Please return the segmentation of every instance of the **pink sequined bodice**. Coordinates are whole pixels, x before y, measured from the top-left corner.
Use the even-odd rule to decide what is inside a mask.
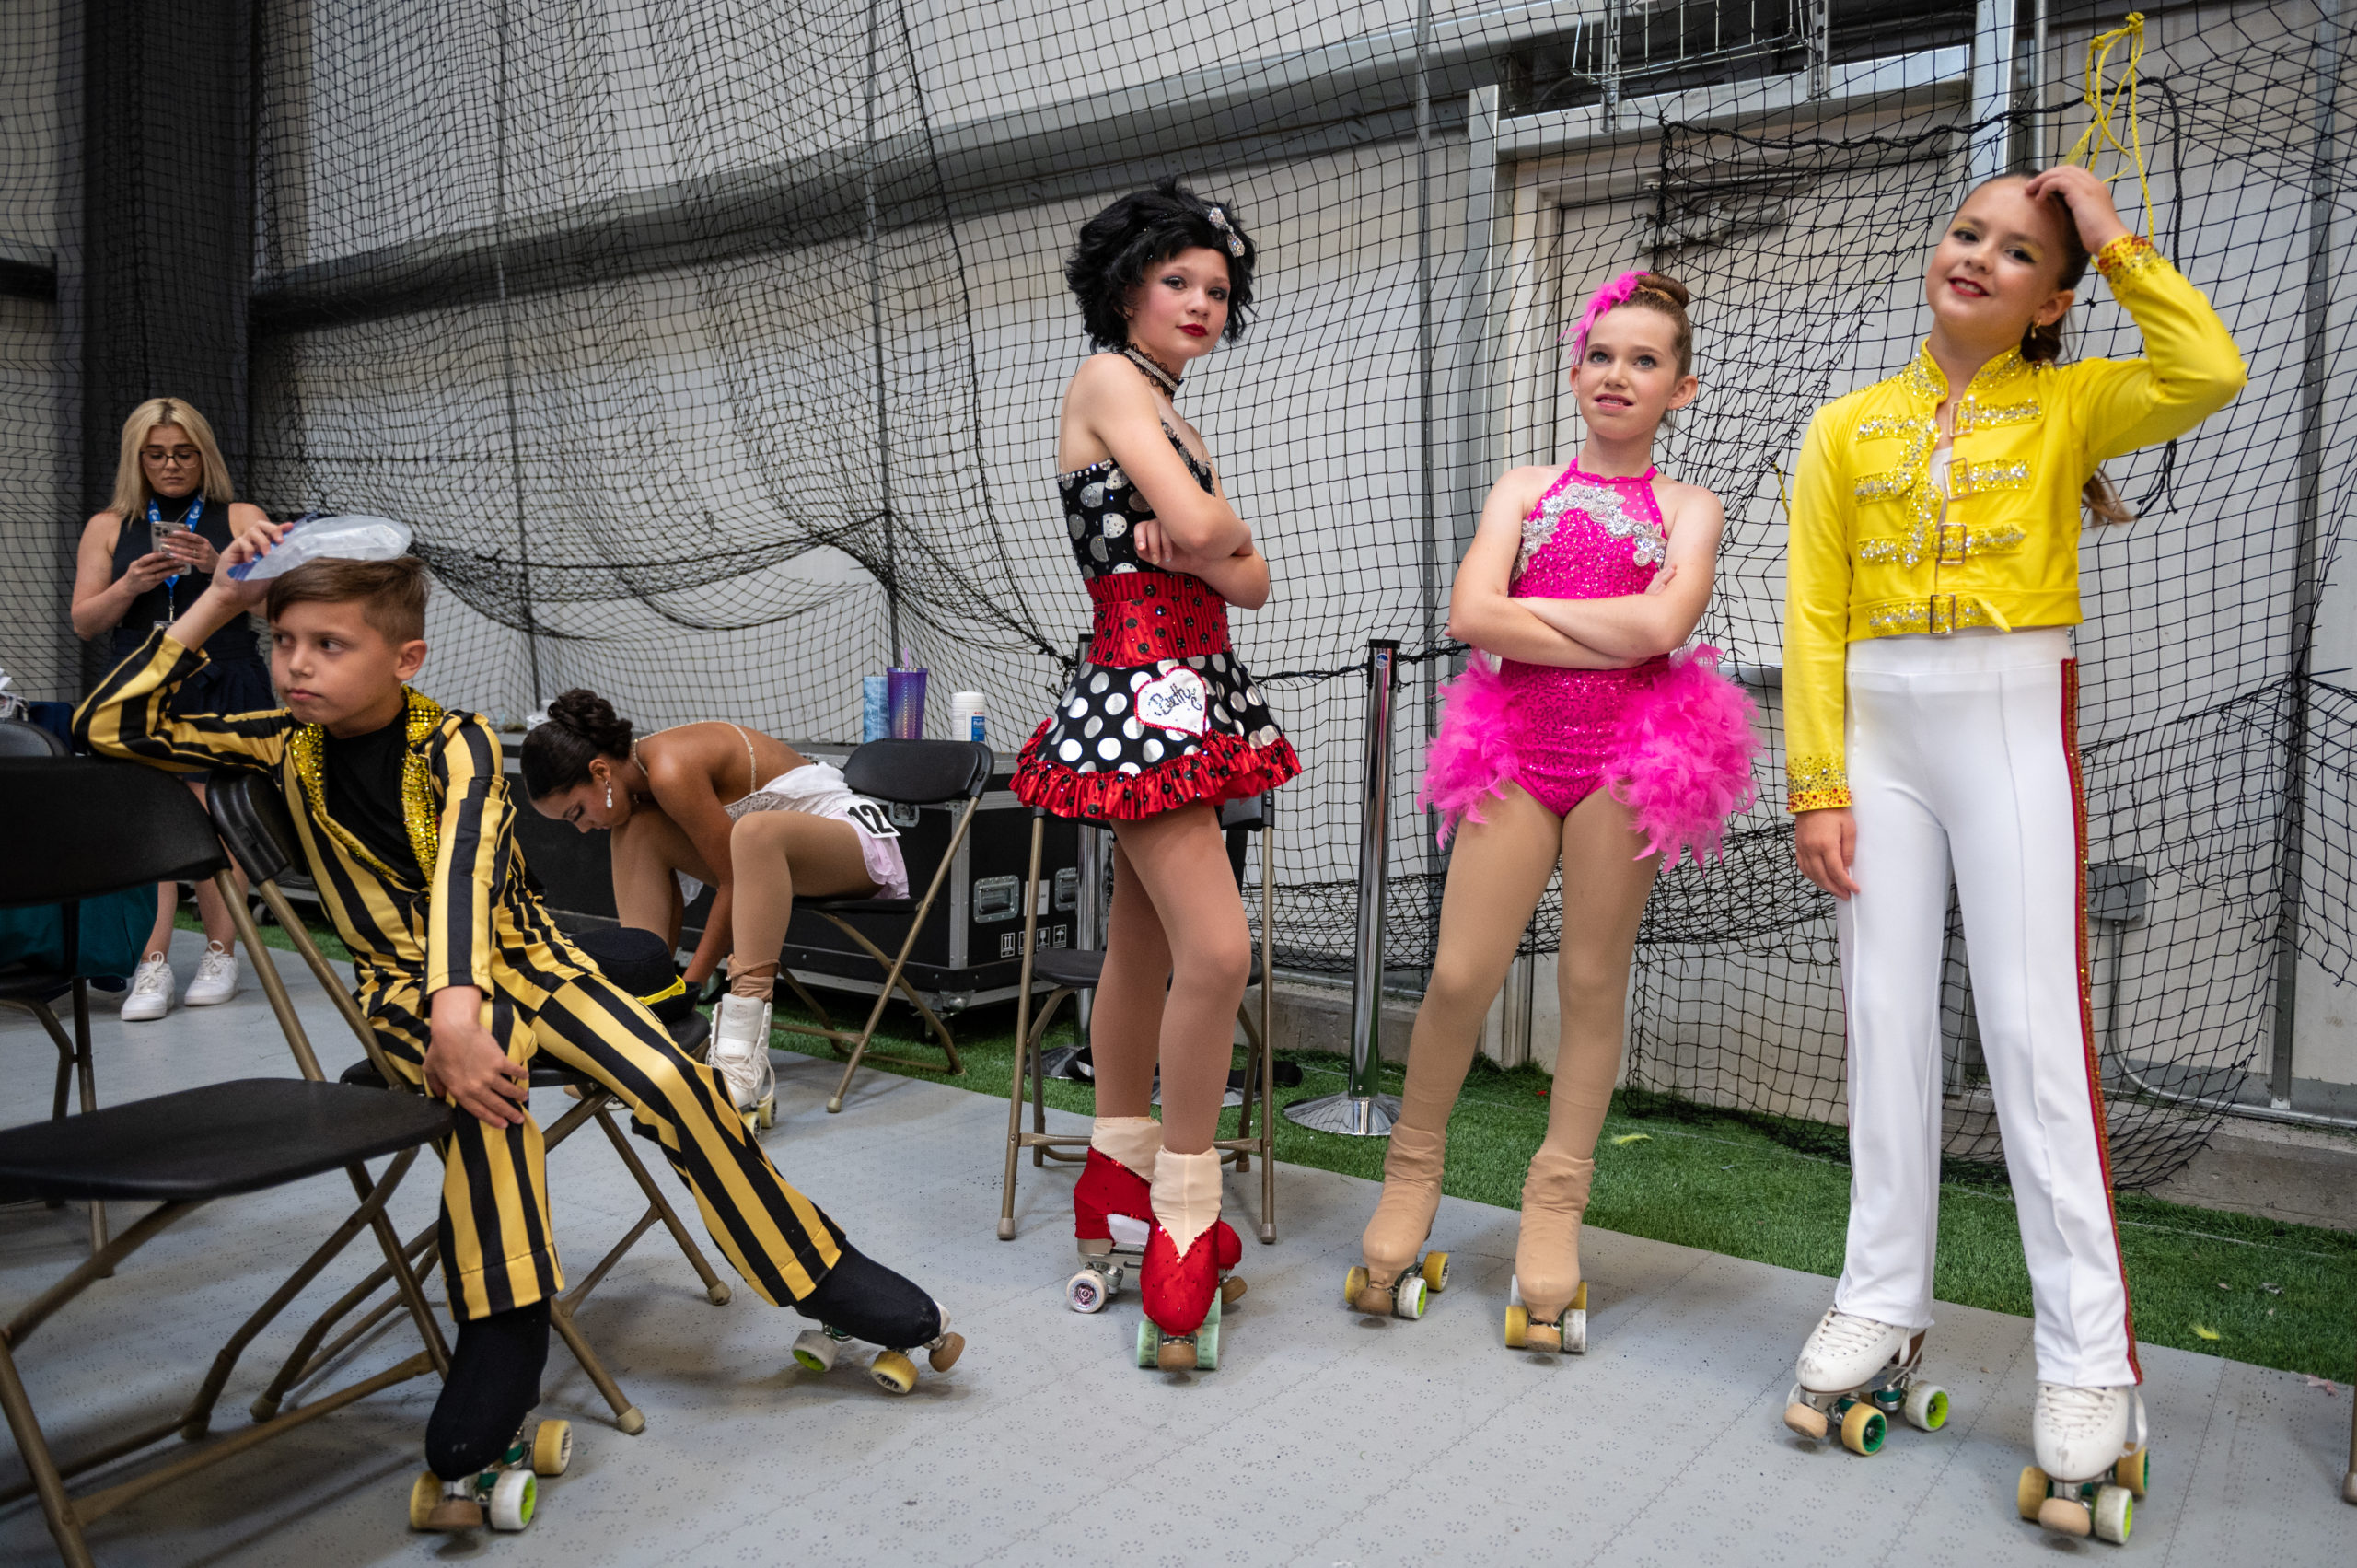
[[[1515,598],[1617,598],[1643,592],[1666,558],[1666,531],[1652,485],[1653,469],[1641,477],[1611,478],[1587,474],[1573,463],[1542,497],[1523,522],[1523,540],[1508,588]],[[1627,669],[1590,670],[1500,661],[1499,677],[1515,692],[1511,712],[1525,787],[1560,813],[1593,788],[1620,714],[1632,696],[1651,686],[1667,667],[1663,657]]]

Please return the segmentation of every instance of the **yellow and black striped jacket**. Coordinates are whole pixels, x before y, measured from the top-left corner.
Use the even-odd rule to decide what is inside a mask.
[[[513,830],[513,810],[495,735],[480,714],[451,711],[411,748],[425,762],[424,808],[434,830],[423,876],[388,867],[308,796],[296,761],[305,726],[284,709],[234,714],[174,714],[170,703],[178,688],[205,666],[206,657],[159,631],[104,679],[75,714],[75,736],[93,751],[179,772],[248,769],[273,773],[297,828],[324,906],[354,957],[357,995],[374,1022],[421,1061],[428,1040],[424,1000],[448,985],[471,985],[484,993],[547,992],[596,968],[564,936],[528,884]]]

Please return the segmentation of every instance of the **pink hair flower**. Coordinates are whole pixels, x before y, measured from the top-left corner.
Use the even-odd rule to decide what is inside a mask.
[[[1631,297],[1647,273],[1643,269],[1627,271],[1604,285],[1591,296],[1579,320],[1561,335],[1558,342],[1573,342],[1575,356],[1584,354],[1586,342],[1594,326],[1602,317]]]

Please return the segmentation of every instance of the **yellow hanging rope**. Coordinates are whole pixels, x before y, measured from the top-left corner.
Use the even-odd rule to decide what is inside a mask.
[[[2092,173],[2098,152],[2097,138],[2134,166],[2142,200],[2147,237],[2155,232],[2152,199],[2142,144],[2137,100],[2137,87],[2144,44],[2144,16],[2131,12],[2122,26],[2092,38],[2088,43],[2083,99],[2093,113],[2092,122],[2062,161],[2084,165]],[[2113,120],[2124,99],[2127,137],[2124,143],[2114,130]],[[2124,42],[2127,52],[2111,80],[2112,57]]]

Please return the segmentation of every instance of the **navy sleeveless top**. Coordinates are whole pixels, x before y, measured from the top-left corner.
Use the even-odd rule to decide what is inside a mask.
[[[157,621],[168,623],[203,592],[211,580],[205,574],[183,573],[176,585],[159,584],[136,598],[111,633],[112,657],[118,664],[144,644]],[[242,615],[206,641],[203,650],[211,661],[262,661],[256,638]],[[121,526],[113,559],[114,580],[120,580],[139,557],[154,552],[150,526],[144,508]],[[207,502],[194,529],[219,552],[233,540],[228,517],[230,503]],[[198,492],[182,498],[155,497],[160,514],[167,521],[178,521],[189,512]]]

